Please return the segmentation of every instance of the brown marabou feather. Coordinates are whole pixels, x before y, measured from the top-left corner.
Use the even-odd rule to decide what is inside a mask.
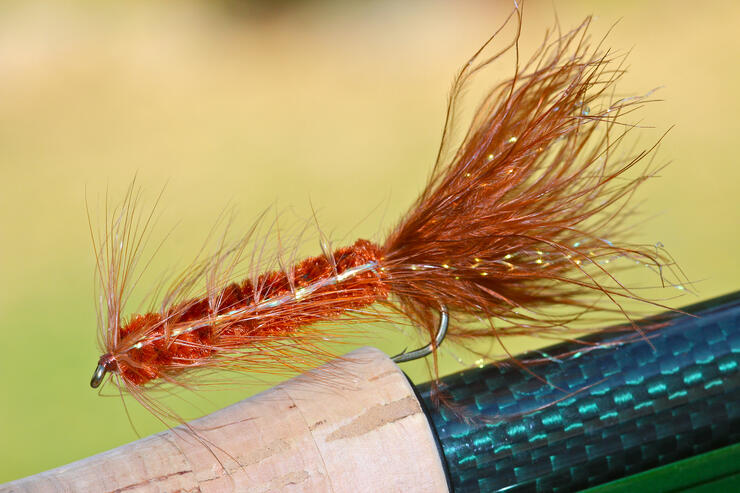
[[[624,209],[627,199],[651,174],[644,167],[635,178],[626,175],[654,149],[622,156],[617,152],[626,132],[634,128],[620,119],[646,98],[615,99],[610,96],[623,73],[619,58],[589,46],[586,34],[591,19],[561,36],[546,40],[533,58],[519,68],[512,78],[494,87],[476,112],[471,128],[449,162],[438,162],[424,192],[383,245],[383,264],[389,274],[391,291],[398,297],[405,313],[419,324],[433,327],[434,313],[442,303],[452,311],[453,323],[450,332],[452,338],[497,337],[501,334],[543,335],[549,331],[562,334],[577,317],[580,310],[629,313],[621,309],[624,299],[647,301],[618,282],[607,265],[621,256],[659,269],[667,261],[652,249],[621,244],[621,222],[629,212]],[[452,110],[469,77],[509,50],[518,50],[516,41],[494,57],[480,60],[482,51],[467,63],[457,78],[450,104]],[[471,329],[462,322],[477,319]],[[496,323],[507,331],[498,333]]]

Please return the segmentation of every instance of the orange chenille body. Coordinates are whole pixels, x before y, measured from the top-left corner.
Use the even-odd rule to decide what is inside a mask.
[[[224,351],[257,349],[268,343],[274,347],[275,342],[292,338],[297,330],[316,322],[331,320],[349,310],[361,309],[387,298],[389,291],[379,266],[380,247],[366,240],[357,240],[354,245],[336,250],[330,258],[319,256],[303,260],[288,272],[276,271],[261,274],[255,282],[249,279],[228,285],[214,298],[205,297],[182,302],[163,313],[148,313],[135,316],[120,329],[120,342],[111,352],[103,355],[100,361],[131,384],[140,385],[157,378],[172,376],[185,369],[202,365],[205,359],[222,355]],[[258,349],[253,353],[259,357]]]

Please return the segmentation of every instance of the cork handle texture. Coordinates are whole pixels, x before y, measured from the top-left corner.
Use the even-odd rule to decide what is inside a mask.
[[[364,348],[251,398],[192,422],[192,426],[206,446],[183,427],[172,429],[74,463],[0,486],[2,492],[187,492],[365,492],[389,491],[420,492],[448,491],[441,460],[426,418],[405,376],[385,354],[373,348]]]

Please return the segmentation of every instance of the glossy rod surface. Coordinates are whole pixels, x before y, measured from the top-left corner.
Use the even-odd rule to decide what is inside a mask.
[[[559,344],[521,358],[547,358],[553,355],[573,354],[531,368],[551,386],[515,366],[487,367],[457,373],[443,379],[448,397],[459,413],[431,404],[429,384],[419,386],[441,446],[454,492],[571,491],[593,486],[740,441],[740,291],[683,309],[699,317],[685,315],[671,316],[666,326],[649,337],[653,347],[644,340],[581,353],[582,346]],[[583,339],[609,343],[625,336],[603,332]]]

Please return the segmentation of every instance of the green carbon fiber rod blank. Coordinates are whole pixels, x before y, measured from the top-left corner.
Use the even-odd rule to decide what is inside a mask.
[[[577,491],[740,442],[740,292],[735,293],[683,309],[699,316],[663,315],[666,325],[650,335],[650,343],[643,340],[578,353],[584,347],[566,343],[524,355],[520,359],[546,359],[547,363],[532,367],[537,377],[513,365],[486,366],[444,377],[442,385],[452,407],[432,404],[429,383],[418,387],[439,441],[454,492]],[[586,340],[607,343],[626,337],[611,331],[589,336]]]

